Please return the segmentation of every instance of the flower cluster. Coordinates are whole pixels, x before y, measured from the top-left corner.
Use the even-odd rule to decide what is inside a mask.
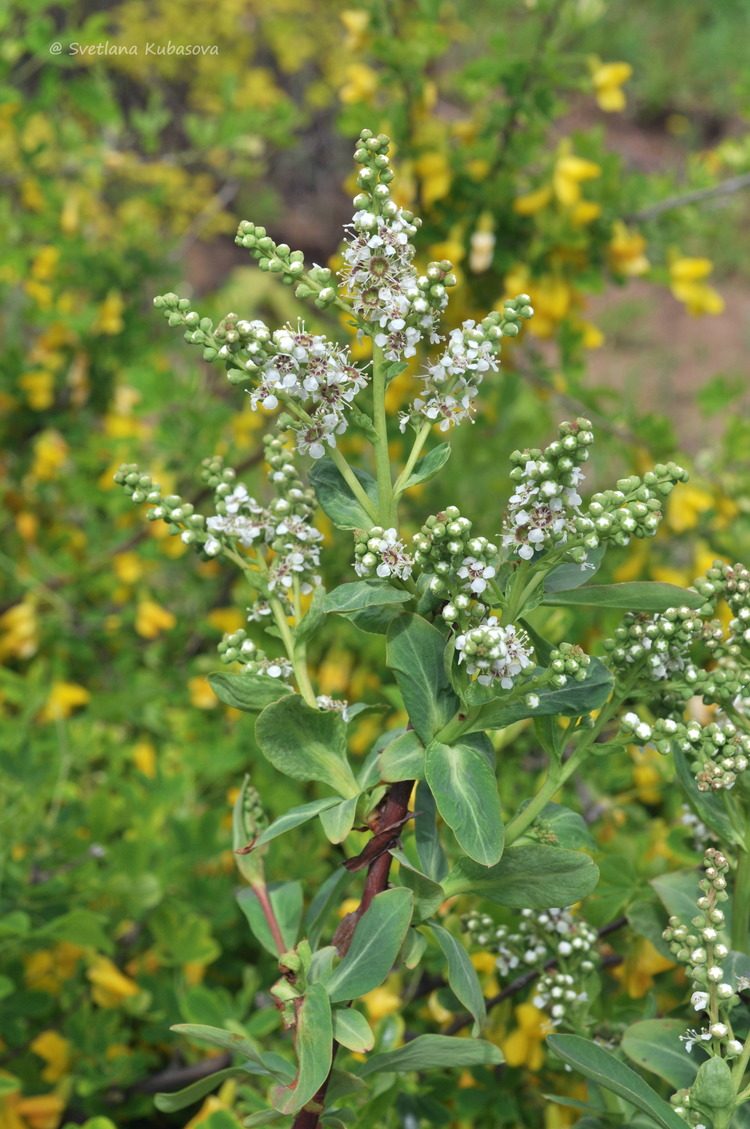
[[[584,985],[585,977],[593,971],[598,963],[597,932],[584,921],[574,917],[570,909],[553,908],[542,911],[523,909],[517,929],[503,925],[496,926],[490,916],[474,914],[466,917],[463,924],[475,944],[497,953],[496,965],[501,977],[511,977],[535,968],[540,971],[532,1001],[535,1007],[546,1012],[554,1026],[559,1026],[587,1005],[589,997]]]
[[[516,487],[509,500],[503,535],[503,545],[512,548],[522,559],[529,560],[537,553],[566,541],[574,529],[571,519],[582,501],[577,489],[584,476],[580,464],[587,460],[593,437],[589,420],[580,418],[573,422],[566,422],[560,426],[559,437],[544,450],[535,449],[517,450],[511,456],[512,469],[510,475]]]
[[[533,664],[530,642],[525,632],[511,624],[504,626],[500,625],[496,617],[492,616],[476,627],[470,629],[456,638],[456,649],[459,653],[459,663],[465,661],[468,675],[477,675],[477,680],[480,684],[489,685],[498,680],[503,689],[512,689],[516,677]]]
[[[227,664],[238,661],[243,664],[242,671],[247,674],[259,674],[285,681],[291,678],[293,671],[291,663],[285,658],[271,658],[250,639],[243,628],[237,631],[224,635],[217,649],[223,663]]]
[[[691,768],[694,773],[698,790],[704,792],[731,789],[739,776],[750,764],[750,736],[740,732],[732,722],[725,718],[704,726],[693,718],[686,723],[672,718],[657,719],[652,726],[631,712],[623,716],[621,724],[625,733],[632,732],[642,743],[651,742],[661,753],[668,753],[673,741],[691,758]]]
[[[627,546],[632,538],[649,538],[655,535],[663,517],[662,505],[678,482],[687,482],[688,472],[673,461],[666,464],[657,464],[641,478],[635,475],[618,480],[615,489],[593,494],[586,513],[576,517],[573,524],[585,548],[590,549],[609,543],[622,547]]]
[[[391,577],[402,580],[407,579],[411,574],[413,566],[413,559],[407,552],[404,543],[399,539],[395,528],[385,529],[381,527],[374,527],[366,532],[358,531],[355,537],[355,552],[354,570],[360,576],[366,578],[377,577],[383,579]]]
[[[684,606],[670,609],[663,613],[651,616],[645,613],[628,613],[615,631],[613,637],[604,641],[605,648],[609,653],[611,667],[622,670],[637,663],[641,663],[648,678],[653,681],[668,679],[671,674],[683,672],[691,665],[687,656],[694,643],[703,635],[703,621],[699,613]]]
[[[691,1004],[696,1012],[705,1014],[704,1026],[699,1030],[690,1029],[681,1037],[688,1053],[697,1042],[712,1056],[701,1066],[695,1084],[688,1090],[681,1090],[670,1099],[677,1112],[695,1127],[711,1109],[702,1099],[704,1088],[700,1085],[701,1073],[714,1059],[723,1060],[727,1075],[726,1060],[735,1058],[743,1053],[743,1043],[734,1036],[728,1012],[739,1002],[738,990],[743,984],[733,985],[726,977],[721,963],[730,951],[720,938],[726,915],[718,906],[729,898],[726,892],[728,863],[722,852],[712,846],[704,852],[704,877],[698,882],[701,893],[697,900],[698,913],[687,926],[676,916],[671,916],[663,935],[677,961],[685,964],[688,977],[692,980]],[[723,1074],[723,1067],[710,1067],[710,1073]]]
[[[391,198],[390,184],[394,176],[390,166],[388,137],[383,134],[374,136],[370,130],[363,130],[353,157],[362,167],[357,178],[358,193],[354,199],[355,212],[343,256],[342,279],[345,293],[358,317],[375,329],[373,339],[387,360],[398,361],[415,355],[417,345],[424,338],[434,343],[440,340],[437,330],[438,317],[448,302],[447,288],[457,283],[449,260],[430,263],[424,276],[418,276],[413,264],[415,249],[411,241],[422,222],[411,213],[398,207]]]
[[[428,362],[425,373],[417,376],[423,383],[422,390],[407,412],[402,413],[400,427],[403,432],[410,422],[418,426],[424,421],[439,423],[440,430],[444,431],[470,417],[474,409],[474,402],[485,373],[498,370],[496,355],[503,336],[515,336],[519,331],[519,320],[532,317],[533,312],[527,295],[521,295],[505,302],[503,314],[492,312],[479,324],[472,320],[465,321],[461,328],[451,331],[447,345],[437,358]]]

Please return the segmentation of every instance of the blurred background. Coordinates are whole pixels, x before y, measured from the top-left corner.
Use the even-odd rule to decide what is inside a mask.
[[[314,262],[335,264],[353,193],[352,144],[363,126],[392,135],[398,202],[422,215],[421,260],[451,258],[460,279],[447,315],[454,326],[526,290],[537,316],[504,353],[501,374],[486,384],[482,418],[456,434],[449,497],[440,479],[412,496],[403,519],[413,533],[436,508],[456,503],[487,537],[500,531],[510,450],[549,442],[559,420],[587,414],[598,436],[587,487],[673,457],[689,465],[692,482],[672,496],[663,535],[612,560],[611,576],[689,582],[716,557],[750,558],[750,400],[746,359],[750,338],[750,71],[750,3],[691,0],[269,0],[61,2],[7,0],[0,13],[0,334],[0,521],[0,788],[2,795],[0,962],[0,1127],[53,1129],[62,1124],[232,1127],[254,1099],[225,1088],[187,1115],[155,1111],[151,1094],[189,1082],[203,1053],[178,1044],[169,1023],[244,1021],[256,1037],[277,1037],[274,1009],[253,1010],[274,969],[252,940],[234,896],[230,806],[248,768],[272,816],[308,796],[276,781],[254,754],[251,721],[217,703],[206,681],[222,634],[243,625],[245,596],[216,562],[200,563],[161,523],[147,524],[113,485],[117,465],[137,461],[167,488],[199,500],[198,460],[217,452],[259,483],[263,431],[274,425],[170,331],[150,305],[155,294],[176,290],[214,318],[231,311],[277,324],[303,317],[318,330],[349,340],[349,328],[303,305],[232,241],[239,220],[251,218]],[[633,825],[632,889],[675,863],[663,843],[675,814],[660,764],[612,767],[600,786]],[[379,681],[383,640],[338,627],[316,639],[319,692],[367,700],[390,699]],[[627,972],[611,985],[624,1002],[651,991],[662,967],[622,935],[618,941]],[[310,833],[272,855],[278,877],[306,853],[312,885],[331,871],[330,847]],[[447,1124],[472,1125],[496,1110],[492,1090],[470,1098],[440,1097]],[[527,1070],[521,1062],[506,1125],[539,1124]],[[507,784],[509,801],[525,794],[535,751],[524,733]],[[578,630],[593,648],[604,625],[566,608],[555,625],[560,639]],[[349,576],[351,547],[328,532],[330,585]],[[393,1004],[380,997],[369,1016],[389,1040],[400,1037]],[[365,755],[383,723],[363,720],[353,750]],[[393,411],[409,399],[413,368],[388,390]],[[605,801],[596,835],[605,853],[615,817]],[[515,1021],[500,1008],[493,1037],[502,1043]]]

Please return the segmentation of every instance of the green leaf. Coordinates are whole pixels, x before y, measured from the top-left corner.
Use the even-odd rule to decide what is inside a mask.
[[[441,816],[453,831],[459,844],[472,859],[485,866],[493,866],[502,856],[504,838],[500,802],[495,775],[481,753],[465,744],[447,745],[434,740],[427,747],[425,757],[425,775]]]
[[[472,1030],[474,1036],[478,1035],[482,1024],[486,1017],[486,1006],[476,971],[466,950],[448,930],[434,923],[430,923],[429,927],[432,931],[448,964],[448,983],[453,993],[473,1017],[475,1021]]]
[[[546,1042],[560,1058],[606,1090],[614,1093],[653,1118],[662,1129],[685,1129],[685,1122],[640,1076],[597,1044],[575,1035],[549,1035]]]
[[[324,458],[315,462],[309,473],[309,479],[314,489],[320,507],[338,528],[370,530],[374,523],[373,518],[364,509],[332,460]],[[367,472],[351,467],[352,472],[372,502],[375,512],[377,512],[378,498],[377,481]]]
[[[333,1035],[336,1041],[352,1051],[360,1053],[370,1051],[374,1045],[374,1034],[363,1014],[352,1008],[334,1008],[333,1013]]]
[[[303,912],[303,897],[301,881],[291,881],[280,883],[272,883],[268,885],[267,892],[285,944],[285,951],[291,950],[297,942]],[[244,888],[237,895],[237,901],[249,924],[254,936],[266,951],[276,958],[280,955],[256,892],[251,888]]]
[[[471,1039],[428,1034],[419,1036],[402,1047],[372,1056],[360,1067],[358,1072],[361,1078],[379,1072],[402,1072],[447,1068],[459,1068],[481,1065],[489,1066],[502,1064],[503,1055],[495,1045],[480,1039]]]
[[[698,790],[694,774],[689,766],[687,757],[677,741],[672,741],[671,746],[675,771],[690,804],[702,821],[717,834],[722,842],[737,842],[736,834],[726,809],[726,793],[702,792]]]
[[[257,719],[255,730],[256,738],[263,754],[276,769],[294,779],[307,782],[313,780],[326,783],[347,800],[358,794],[359,789],[346,756],[346,725],[338,712],[317,710],[307,705],[300,695],[292,695],[266,707]]]
[[[667,873],[649,881],[670,916],[677,916],[686,921],[690,921],[697,913],[696,901],[701,895],[698,883],[701,876],[697,870],[683,870]],[[727,925],[731,920],[731,902],[727,902],[723,908]]]
[[[154,1104],[158,1110],[169,1113],[177,1111],[199,1100],[212,1091],[229,1078],[238,1077],[248,1073],[239,1067],[231,1067],[213,1073],[178,1091],[166,1093],[157,1093],[154,1097]]]
[[[521,699],[507,704],[508,693],[482,705],[472,723],[472,729],[499,729],[526,718],[557,714],[568,717],[584,716],[601,707],[609,698],[614,682],[613,676],[600,660],[592,658],[588,667],[585,680],[578,682],[571,679],[560,689],[544,688],[538,691],[539,705],[532,709]]]
[[[693,1084],[698,1065],[689,1058],[679,1037],[685,1034],[685,1022],[681,1020],[665,1019],[649,1019],[632,1024],[624,1033],[621,1044],[623,1050],[632,1061],[668,1082],[673,1090],[688,1088]]]
[[[436,628],[414,613],[408,613],[399,616],[392,624],[387,633],[387,664],[394,672],[412,726],[425,745],[438,733],[456,712],[460,702],[449,684],[444,662],[446,641]]]
[[[525,844],[508,847],[499,863],[488,869],[477,864],[468,858],[461,858],[443,883],[447,898],[462,892],[471,892],[498,904],[519,908],[543,909],[553,906],[571,905],[593,891],[598,879],[598,870],[588,855],[541,844]]]
[[[666,916],[661,906],[656,901],[638,900],[628,906],[626,914],[628,923],[635,933],[647,939],[666,959],[673,960],[673,955],[662,934],[666,924]]]
[[[666,582],[652,581],[635,581],[608,585],[587,586],[565,591],[547,591],[542,603],[549,606],[583,605],[587,606],[622,609],[630,611],[654,613],[663,612],[670,608],[685,606],[699,610],[704,604],[706,599],[697,593]]]
[[[373,606],[408,602],[412,597],[410,592],[398,589],[383,583],[364,581],[343,583],[333,590],[325,597],[324,610],[331,613],[343,613],[357,611]]]
[[[596,845],[585,821],[581,815],[564,806],[551,802],[545,806],[540,815],[538,820],[551,830],[556,837],[558,846],[573,850],[584,848],[594,850]]]
[[[294,646],[308,641],[320,627],[328,610],[326,606],[326,590],[321,584],[314,588],[312,598],[305,614],[294,629]]]
[[[320,819],[325,835],[331,843],[337,844],[343,842],[351,831],[354,823],[360,793],[348,799],[344,800],[320,813]]]
[[[387,744],[380,755],[379,766],[380,778],[388,783],[405,780],[423,780],[425,770],[425,748],[414,730],[408,730]]]
[[[170,1029],[190,1040],[215,1046],[241,1056],[260,1068],[259,1073],[267,1073],[283,1082],[287,1081],[285,1073],[267,1060],[272,1056],[262,1055],[247,1037],[235,1032],[198,1024],[174,1024]]]
[[[276,1110],[269,1109],[256,1112],[243,1120],[243,1125],[249,1129],[257,1129],[262,1126],[273,1124],[283,1119],[285,1115]]]
[[[213,672],[207,676],[209,684],[219,700],[227,705],[245,712],[259,712],[284,696],[293,693],[292,689],[278,679],[263,675],[222,672]]]
[[[323,811],[336,805],[339,801],[334,797],[326,797],[290,809],[267,827],[255,841],[254,847],[258,847],[299,826],[313,819]]]
[[[433,449],[417,462],[414,469],[403,488],[405,490],[431,479],[438,474],[451,455],[451,444],[443,443]]]
[[[370,606],[357,611],[342,613],[348,620],[361,631],[371,634],[380,635],[386,635],[391,625],[402,613],[402,605],[390,603]]]
[[[105,953],[113,952],[113,942],[103,928],[106,923],[106,916],[78,907],[56,918],[40,930],[45,936],[83,947],[91,947]]]
[[[391,849],[390,854],[400,863],[399,881],[412,891],[414,895],[414,905],[413,918],[416,923],[432,916],[445,900],[445,894],[440,884],[423,874],[414,866],[403,852],[397,849]]]
[[[412,892],[404,888],[394,888],[376,895],[371,904],[358,922],[348,951],[328,981],[326,986],[332,1003],[356,999],[382,984],[395,961],[411,920],[413,901]]]
[[[545,593],[551,593],[559,591],[569,591],[579,587],[592,578],[598,570],[604,557],[606,549],[603,545],[587,552],[585,565],[570,563],[563,564],[551,570],[544,579],[544,587]]]
[[[448,863],[440,839],[437,827],[437,810],[434,798],[426,781],[420,781],[417,787],[415,806],[415,838],[419,860],[424,872],[435,881],[441,883],[448,872]]]
[[[427,942],[425,936],[415,928],[410,927],[407,931],[401,953],[401,959],[406,967],[412,970],[418,966],[421,960],[427,946]]]
[[[271,1103],[279,1112],[290,1115],[301,1109],[316,1093],[327,1077],[332,1064],[333,1027],[330,1001],[324,985],[316,983],[309,985],[298,1011],[295,1033],[295,1047],[298,1064],[297,1074],[289,1085],[273,1087],[270,1097]]]

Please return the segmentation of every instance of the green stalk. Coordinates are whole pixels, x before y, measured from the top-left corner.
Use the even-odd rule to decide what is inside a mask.
[[[395,525],[394,498],[388,444],[387,422],[385,402],[386,385],[385,370],[385,361],[382,349],[373,342],[373,371],[372,382],[373,404],[373,418],[376,434],[374,449],[378,490],[379,520],[384,529]]]
[[[398,499],[403,492],[414,467],[432,427],[432,423],[428,421],[423,424],[415,439],[413,446],[406,463],[397,478],[393,488],[394,499]]]
[[[734,896],[732,900],[733,910],[731,936],[731,949],[745,954],[748,949],[750,902],[750,852],[742,845],[738,850],[738,859],[734,885]]]
[[[361,505],[374,524],[378,524],[379,516],[372,500],[366,493],[344,457],[336,447],[331,447],[327,453]]]
[[[541,788],[526,806],[505,826],[505,846],[509,846],[520,837],[533,822],[567,779],[575,772],[584,758],[578,749],[571,756],[566,763],[551,765],[547,776]]]

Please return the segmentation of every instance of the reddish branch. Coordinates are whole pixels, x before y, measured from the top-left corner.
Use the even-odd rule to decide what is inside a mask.
[[[391,862],[390,849],[397,844],[402,827],[411,816],[407,807],[415,781],[401,781],[392,785],[376,810],[375,818],[371,823],[372,837],[360,855],[344,864],[351,870],[367,869],[364,891],[358,908],[343,919],[333,938],[333,943],[342,957],[347,952],[357,924],[372,902],[374,897],[387,889]],[[317,1129],[319,1119],[324,1110],[325,1096],[333,1068],[332,1063],[331,1071],[312,1100],[296,1116],[292,1129]],[[334,1060],[338,1045],[334,1041]]]

